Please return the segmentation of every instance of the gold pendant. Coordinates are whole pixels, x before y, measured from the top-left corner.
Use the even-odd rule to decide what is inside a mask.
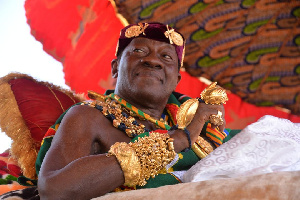
[[[180,106],[177,112],[177,113],[176,117],[178,126],[179,129],[183,129],[188,126],[194,117],[195,114],[198,107],[199,103],[198,99],[189,99]],[[221,87],[217,85],[217,82],[214,82],[211,84],[206,88],[205,88],[201,94],[201,98],[206,104],[210,104],[215,105],[225,104],[228,99],[226,92],[226,90]],[[220,121],[216,122],[215,123],[215,119],[211,121],[213,123],[217,125],[221,125],[223,123],[222,116],[223,115],[216,115]]]
[[[164,32],[166,38],[168,38],[170,42],[170,44],[174,44],[173,43],[178,46],[183,46],[184,41],[183,40],[182,36],[173,29],[171,29],[169,30],[168,24],[167,26],[167,31],[165,31],[165,34]]]
[[[215,105],[215,104],[219,105],[221,104],[225,104],[228,99],[226,92],[226,90],[221,87],[217,85],[217,82],[212,82],[208,87],[203,90],[201,94],[201,98],[206,104],[210,104]]]
[[[176,118],[178,126],[179,129],[183,129],[188,126],[194,117],[195,114],[199,104],[199,101],[196,99],[189,99],[180,106],[177,112]]]

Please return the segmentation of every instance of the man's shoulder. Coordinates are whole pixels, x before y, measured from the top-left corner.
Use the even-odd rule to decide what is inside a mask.
[[[71,123],[76,126],[76,125],[79,126],[84,124],[86,125],[90,125],[95,123],[100,124],[98,123],[102,124],[103,120],[105,117],[100,111],[92,107],[85,104],[78,104],[80,105],[75,105],[68,110],[65,115],[63,120],[67,122]]]

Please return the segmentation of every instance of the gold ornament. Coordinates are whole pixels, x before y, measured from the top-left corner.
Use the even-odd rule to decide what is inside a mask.
[[[144,36],[145,34],[145,32],[144,32],[146,28],[147,28],[149,24],[147,23],[146,22],[143,26],[143,23],[138,23],[138,25],[135,25],[128,28],[125,32],[125,37],[130,38],[139,36],[142,32],[143,34]]]
[[[194,117],[195,114],[199,104],[199,101],[196,99],[190,99],[186,101],[179,107],[179,108],[177,112],[176,118],[178,126],[179,129],[183,129],[188,126]]]
[[[202,137],[200,136],[199,135],[196,141],[192,146],[192,149],[197,156],[202,159],[204,158],[210,153],[214,150],[213,146],[207,141]]]
[[[192,145],[192,149],[197,156],[201,159],[205,158],[208,154],[195,143]]]
[[[182,54],[181,63],[180,62],[182,68],[184,60],[185,54],[185,46],[184,46]]]
[[[226,90],[221,87],[217,85],[217,82],[213,82],[206,88],[202,91],[201,95],[201,99],[207,104],[218,105],[225,104],[228,99],[226,92]],[[211,115],[210,118],[211,123],[218,126],[223,124],[223,120],[222,115],[223,115],[221,111],[220,112],[219,110],[217,115]]]
[[[196,144],[208,154],[212,152],[214,149],[212,145],[202,137],[200,136],[199,135],[195,143]]]
[[[225,104],[228,99],[226,92],[226,90],[221,87],[217,85],[217,82],[212,82],[208,87],[203,90],[201,94],[201,98],[206,104],[210,104],[215,105],[215,104],[219,105],[221,104]]]
[[[116,46],[115,55],[116,57],[118,54],[119,42],[120,41],[118,41]]]
[[[145,132],[145,127],[143,124],[137,123],[132,123],[136,120],[135,119],[134,117],[130,116],[130,112],[124,107],[123,107],[117,102],[110,99],[105,100],[106,96],[102,95],[100,95],[97,93],[91,93],[89,90],[89,98],[93,97],[93,99],[99,99],[94,101],[85,102],[81,105],[88,105],[92,107],[101,106],[102,108],[102,112],[104,116],[113,115],[115,116],[115,119],[113,119],[113,126],[117,128],[119,127],[121,123],[125,125],[126,127],[125,133],[131,138],[144,132]],[[124,112],[128,115],[126,116],[121,112]]]
[[[157,175],[174,159],[176,154],[174,150],[173,142],[173,138],[170,138],[168,134],[163,134],[155,132],[151,132],[148,136],[138,138],[138,140],[132,143],[132,142],[128,144],[123,142],[121,143],[118,142],[111,146],[107,156],[115,155],[123,171],[125,179],[125,183],[124,185],[128,186],[133,187],[137,185],[144,186],[149,178],[153,178]]]
[[[211,123],[218,126],[223,124],[223,122],[222,115],[223,115],[221,111],[218,110],[218,111],[217,115],[211,115],[209,118]]]
[[[102,101],[105,101],[106,96],[102,94],[100,94],[96,92],[89,90],[88,91],[88,97],[91,99]]]
[[[166,33],[164,33],[167,39],[168,38],[170,42],[170,44],[174,44],[173,43],[178,46],[183,46],[184,42],[184,41],[181,35],[174,30],[173,28],[169,30],[168,24],[167,26],[167,31],[164,32]]]
[[[148,137],[141,137],[137,139],[139,140],[133,143],[130,143],[130,145],[135,151],[140,160],[142,173],[141,174],[139,185],[143,186],[148,182],[146,182],[150,177],[154,178],[162,170],[174,159],[176,154],[174,150],[173,142],[173,138],[170,138],[168,134],[163,134],[155,132],[151,132]]]
[[[136,154],[133,148],[132,149],[128,143],[122,142],[120,143],[118,142],[111,146],[111,147],[107,155],[108,157],[112,155],[116,156],[117,159],[120,165],[124,175],[125,181],[124,185],[127,186],[131,187],[135,186],[139,183],[141,172],[141,167],[138,156]]]
[[[183,129],[188,126],[194,117],[195,114],[199,104],[199,101],[196,99],[189,99],[180,106],[177,112],[176,118],[177,120],[178,127],[179,129]],[[221,104],[225,104],[228,99],[226,92],[226,90],[221,87],[217,85],[217,82],[215,82],[211,84],[206,88],[205,88],[201,94],[201,99],[207,104],[215,104],[219,105]],[[218,111],[218,115],[211,115],[210,119],[213,124],[217,125],[221,125],[223,122],[222,116],[222,112]]]

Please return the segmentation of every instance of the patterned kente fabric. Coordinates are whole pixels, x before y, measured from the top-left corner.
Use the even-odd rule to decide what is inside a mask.
[[[181,179],[182,174],[187,170],[199,160],[198,156],[192,151],[194,150],[190,150],[185,152],[181,152],[177,154],[175,159],[167,166],[165,172],[158,175],[154,178],[149,179],[147,184],[142,187],[136,187],[139,188],[152,188],[161,186],[166,185],[176,184],[181,182],[180,177]],[[170,126],[176,125],[176,114],[179,107],[182,103],[190,98],[186,96],[174,92],[170,97],[163,113],[162,118],[167,121]],[[56,122],[48,131],[45,135],[37,158],[36,165],[37,174],[39,173],[44,157],[51,145],[52,140],[64,116],[68,110],[56,121]],[[205,135],[210,138],[215,145],[218,146],[223,143],[223,141],[228,140],[232,137],[238,132],[229,130],[231,129],[226,129],[227,136],[225,139],[222,133],[215,129],[211,128],[209,123],[207,123],[203,129],[201,134]],[[132,141],[135,141],[139,137],[149,136],[149,132],[145,132],[133,138]],[[166,133],[168,130],[158,129],[157,128],[156,132]],[[124,190],[129,189],[128,187]],[[78,103],[74,105],[79,105]]]
[[[259,106],[268,106],[279,105],[289,109],[296,114],[300,114],[300,17],[300,0],[294,0],[285,1],[279,0],[182,0],[115,0],[119,13],[123,15],[130,24],[141,22],[157,21],[169,25],[179,31],[186,39],[186,53],[184,61],[185,70],[191,75],[199,77],[205,77],[238,95],[246,101]]]

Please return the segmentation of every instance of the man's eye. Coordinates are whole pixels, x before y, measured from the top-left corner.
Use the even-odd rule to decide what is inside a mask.
[[[168,59],[172,59],[172,57],[170,55],[166,54],[164,54],[163,57]]]
[[[134,49],[134,52],[143,52],[143,50],[141,49]]]

